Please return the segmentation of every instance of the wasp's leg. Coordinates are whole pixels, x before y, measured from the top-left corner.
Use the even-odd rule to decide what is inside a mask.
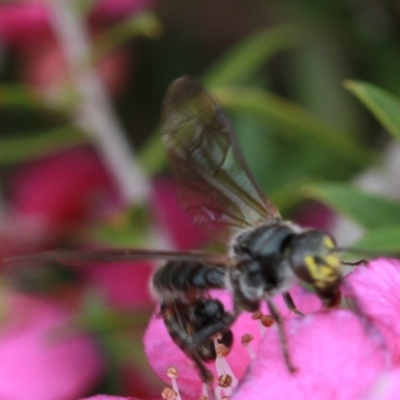
[[[284,300],[286,305],[290,311],[294,312],[296,315],[304,317],[303,316],[305,315],[300,311],[298,310],[290,293],[288,292],[284,292],[283,295]]]
[[[199,357],[195,356],[192,359],[199,375],[203,383],[206,385],[208,393],[210,400],[214,400],[215,399],[214,394],[214,389],[212,384],[214,380],[214,378],[212,372],[206,367],[204,363]]]
[[[287,338],[285,333],[282,319],[275,305],[270,298],[266,299],[269,311],[276,322],[277,323],[278,331],[284,359],[288,369],[292,374],[298,370],[294,367],[291,361],[287,346]]]
[[[212,372],[207,368],[202,360],[198,357],[193,355],[192,359],[199,374],[201,378],[201,380],[209,386],[214,379]]]
[[[199,330],[191,337],[192,345],[195,346],[202,342],[206,339],[211,337],[218,333],[226,331],[233,324],[236,319],[236,317],[230,313],[226,313],[222,320],[208,325]]]

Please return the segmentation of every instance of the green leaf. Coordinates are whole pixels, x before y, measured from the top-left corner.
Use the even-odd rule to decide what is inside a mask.
[[[260,89],[246,87],[238,88],[233,88],[225,87],[216,89],[215,88],[214,92],[224,107],[234,112],[241,112],[248,113],[268,124],[273,123],[284,128],[283,132],[288,135],[290,139],[299,141],[299,139],[313,141],[322,145],[329,149],[333,155],[345,158],[353,165],[363,167],[372,161],[376,156],[373,151],[365,147],[344,132],[332,126],[306,110],[284,99]]]
[[[135,206],[125,211],[113,216],[113,218],[108,220],[102,226],[94,226],[90,233],[91,240],[104,246],[111,247],[128,247],[145,248],[148,243],[149,237],[149,227],[151,223],[151,217],[148,208],[143,206]]]
[[[263,65],[273,56],[280,51],[292,47],[299,42],[301,35],[300,29],[290,25],[275,28],[263,30],[249,36],[236,45],[225,54],[204,76],[202,81],[207,86],[211,87],[242,83],[246,82]]]
[[[39,109],[44,107],[40,107],[41,102],[37,96],[29,89],[26,86],[18,84],[4,84],[4,83],[0,85],[0,106],[5,107],[21,107]]]
[[[378,87],[368,83],[352,81],[346,81],[344,86],[354,94],[374,115],[391,134],[398,140],[400,140],[400,99]]]
[[[386,254],[384,255],[393,254],[400,254],[400,225],[393,225],[374,230],[369,232],[361,239],[352,245],[351,247],[355,249],[366,250],[366,255],[370,252],[374,252],[378,255]]]
[[[383,197],[377,195],[364,192],[345,184],[323,184],[316,186],[308,186],[304,189],[307,195],[329,205],[336,210],[344,214],[361,225],[363,228],[370,229],[382,228],[396,224],[400,224],[400,204]]]
[[[93,60],[96,61],[109,52],[119,46],[126,41],[136,37],[144,37],[155,40],[161,36],[162,32],[162,27],[161,23],[155,14],[148,12],[142,12],[144,13],[137,14],[119,24],[115,25],[100,36],[93,44]]]
[[[86,136],[79,130],[73,127],[69,126],[42,133],[29,135],[28,137],[8,138],[4,138],[0,139],[0,165],[9,165],[27,161],[33,158],[39,157],[49,152],[64,148],[70,146],[74,146],[78,144],[86,143],[88,140]]]

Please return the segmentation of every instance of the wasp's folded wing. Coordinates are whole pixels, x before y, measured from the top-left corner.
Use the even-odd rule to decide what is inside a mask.
[[[183,77],[174,81],[168,90],[163,105],[162,125],[163,139],[171,167],[178,183],[180,200],[185,210],[194,217],[195,221],[203,225],[226,226],[233,232],[238,229],[254,226],[273,218],[280,218],[278,210],[263,194],[245,162],[227,118],[221,108],[199,84],[189,78]]]
[[[57,250],[30,254],[12,257],[2,260],[3,267],[12,268],[24,265],[55,262],[61,264],[73,266],[74,265],[82,265],[92,263],[125,262],[145,260],[185,261],[192,261],[201,262],[207,264],[221,264],[225,265],[229,264],[233,261],[228,255],[215,253],[209,253],[198,251],[182,251],[178,252],[174,251],[155,250],[147,249],[103,249],[99,250]]]

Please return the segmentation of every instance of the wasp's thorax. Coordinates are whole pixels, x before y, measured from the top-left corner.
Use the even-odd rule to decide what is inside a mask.
[[[238,259],[236,267],[232,269],[230,276],[231,285],[236,297],[236,306],[251,311],[258,309],[260,300],[286,290],[297,280],[311,284],[326,306],[331,306],[337,301],[338,293],[338,287],[341,281],[341,262],[335,250],[335,243],[331,236],[325,232],[317,230],[305,230],[292,223],[277,220],[272,223],[259,226],[255,229],[246,231],[239,235],[233,248],[234,252]]]

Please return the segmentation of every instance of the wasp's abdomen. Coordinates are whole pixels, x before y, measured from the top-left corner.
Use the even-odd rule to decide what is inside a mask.
[[[226,267],[219,265],[206,265],[202,263],[190,262],[169,262],[157,270],[152,279],[153,287],[155,293],[163,297],[168,294],[174,297],[178,296],[191,290],[204,291],[210,289],[219,289],[225,287],[225,283]]]

